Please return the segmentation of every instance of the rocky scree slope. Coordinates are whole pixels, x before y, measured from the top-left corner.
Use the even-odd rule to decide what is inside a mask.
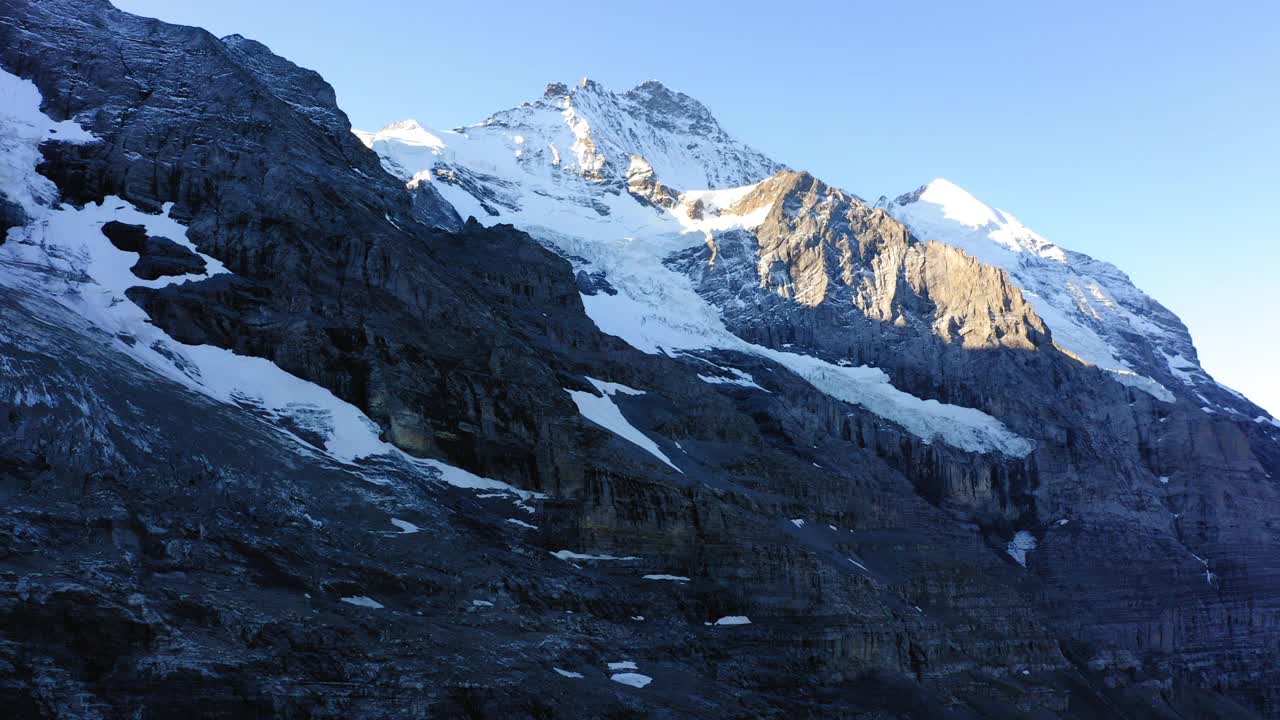
[[[371,718],[407,712],[439,716],[937,716],[1274,714],[1275,542],[1262,516],[1275,501],[1263,431],[1119,385],[1052,348],[1051,333],[1006,277],[946,247],[922,246],[890,217],[801,174],[786,173],[757,193],[724,191],[782,170],[727,138],[697,103],[650,84],[619,98],[593,85],[549,94],[592,94],[581,113],[552,108],[521,113],[569,123],[623,106],[638,143],[566,123],[577,165],[563,168],[548,143],[537,163],[507,151],[418,168],[367,151],[350,132],[327,83],[251,42],[129,16],[103,4],[54,0],[0,5],[0,66],[31,86],[50,128],[74,121],[93,141],[41,142],[20,187],[42,189],[13,214],[0,258],[4,315],[0,486],[5,494],[0,648],[5,701],[20,716],[299,714]],[[753,292],[732,295],[710,268],[743,273],[757,261],[752,236],[770,260]],[[1077,398],[1046,421],[998,380],[1005,383]],[[517,147],[515,121],[471,134]],[[1039,541],[1018,563],[1005,551],[1016,530]],[[159,274],[137,267],[177,256],[186,261]],[[1000,363],[984,380],[965,352]],[[891,360],[927,348],[929,360]],[[1167,488],[1152,473],[1172,468]]]

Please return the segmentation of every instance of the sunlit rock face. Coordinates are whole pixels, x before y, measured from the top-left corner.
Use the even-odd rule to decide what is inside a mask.
[[[873,206],[735,140],[698,101],[651,81],[617,94],[592,81],[550,85],[542,98],[452,132],[409,121],[354,134],[326,81],[255,42],[133,17],[95,0],[16,0],[0,6],[0,221],[0,497],[0,662],[5,705],[15,717],[216,716],[442,717],[1099,716],[1276,717],[1280,703],[1277,422],[1203,373],[1183,326],[1111,266],[1057,247],[945,181]]]

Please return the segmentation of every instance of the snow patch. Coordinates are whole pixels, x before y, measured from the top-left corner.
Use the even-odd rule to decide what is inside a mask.
[[[751,620],[746,616],[726,616],[719,619],[713,624],[719,626],[730,626],[751,624]]]
[[[1007,543],[1006,553],[1020,565],[1026,568],[1027,553],[1036,549],[1037,545],[1036,539],[1032,533],[1025,530],[1021,530],[1016,533],[1012,540]]]
[[[396,518],[391,518],[389,522],[401,530],[401,534],[411,534],[419,532],[419,527],[410,522]]]
[[[373,609],[382,609],[386,606],[367,596],[351,596],[339,598],[341,602],[361,607]]]
[[[610,396],[620,392],[627,395],[640,395],[644,392],[623,385],[587,378],[602,394],[598,395],[589,392],[566,389],[584,417],[643,449],[670,467],[682,473],[657,446],[653,441],[628,422]]]
[[[704,382],[711,384],[729,384],[758,389],[769,392],[750,379],[738,378],[730,378],[715,376],[708,376],[700,374],[697,376]]]
[[[652,678],[646,675],[630,672],[624,673],[614,673],[610,678],[612,681],[638,688],[643,688],[652,682]]]
[[[602,555],[582,554],[567,550],[561,550],[549,553],[562,560],[568,561],[573,560],[605,560],[628,561],[638,560],[641,558],[634,556],[620,556]]]
[[[643,579],[649,580],[662,581],[689,582],[691,580],[687,577],[664,574],[651,574],[643,576]]]
[[[1187,385],[1194,386],[1196,382],[1196,375],[1202,372],[1198,365],[1179,354],[1162,353],[1168,366],[1170,373]]]
[[[36,167],[43,159],[39,149],[40,144],[47,141],[56,141],[80,144],[97,142],[96,138],[73,120],[54,121],[41,111],[42,97],[34,83],[0,69],[0,194],[21,208],[30,219],[38,218],[58,197],[57,188],[51,181],[36,172]]]

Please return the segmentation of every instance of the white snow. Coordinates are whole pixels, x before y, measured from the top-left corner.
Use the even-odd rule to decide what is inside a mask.
[[[799,528],[803,528],[805,524],[805,520],[801,519],[791,519],[790,521],[795,527]]]
[[[897,423],[927,442],[938,440],[955,447],[976,452],[998,451],[1010,456],[1023,457],[1034,449],[1033,443],[1011,431],[997,419],[978,410],[939,402],[933,399],[921,399],[895,388],[881,369],[864,366],[847,368],[804,355],[769,351],[764,353],[786,366],[832,397],[865,407],[880,416]]]
[[[606,664],[610,670],[635,670],[639,668],[636,663],[628,660],[629,661],[610,662]]]
[[[383,609],[384,605],[369,597],[365,596],[340,597],[341,602],[361,607],[373,609]]]
[[[538,529],[536,525],[531,524],[518,519],[512,518],[508,518],[506,522],[528,529]]]
[[[19,206],[32,218],[40,216],[57,197],[57,190],[51,181],[35,172],[36,166],[43,160],[38,147],[42,142],[54,140],[79,144],[97,142],[95,138],[73,120],[55,121],[40,111],[42,98],[34,83],[0,69],[0,194]]]
[[[1170,478],[1167,476],[1160,476],[1158,479],[1159,483],[1167,485],[1170,481]]]
[[[732,378],[717,376],[709,376],[698,374],[698,377],[704,382],[711,384],[729,384],[758,389],[769,392],[754,382],[749,376],[745,378],[741,377],[732,377]]]
[[[870,573],[869,569],[862,564],[856,560],[852,558],[848,558],[849,562],[850,562],[865,572]]]
[[[643,688],[652,682],[652,678],[644,674],[630,672],[624,673],[616,673],[611,675],[610,679],[616,682],[638,688]]]
[[[584,417],[643,449],[676,471],[681,472],[657,446],[653,441],[628,422],[611,398],[615,394],[640,395],[644,392],[623,385],[587,378],[602,395],[597,395],[584,391],[566,390],[577,406],[579,411]]]
[[[493,607],[494,604],[490,601],[477,599],[470,602],[473,607]]]
[[[1110,339],[1131,333],[1145,336],[1157,347],[1174,346],[1181,340],[1141,315],[1148,299],[1113,265],[1069,252],[1032,231],[1007,212],[990,207],[950,181],[938,178],[924,187],[917,200],[900,204],[890,201],[884,208],[907,226],[922,240],[935,240],[960,248],[983,262],[1006,270],[1050,329],[1057,345],[1071,354],[1108,372],[1117,381],[1144,391],[1165,402],[1174,402],[1173,394],[1157,381],[1136,373]]]
[[[1169,369],[1171,373],[1185,384],[1194,386],[1196,382],[1196,375],[1203,372],[1197,364],[1179,354],[1162,353],[1164,356]]]
[[[749,618],[745,616],[725,616],[717,620],[714,624],[718,626],[728,626],[752,624]]]
[[[419,527],[410,522],[396,518],[391,518],[389,522],[401,530],[401,534],[411,534],[419,532]]]
[[[1036,539],[1032,533],[1026,530],[1022,530],[1017,532],[1013,538],[1007,545],[1006,552],[1011,557],[1020,565],[1026,568],[1026,559],[1027,553],[1036,549],[1037,545]]]
[[[562,550],[550,553],[559,559],[568,561],[573,560],[613,560],[624,561],[639,560],[640,558],[633,556],[620,556],[602,555],[582,554],[567,550]]]
[[[395,452],[406,460],[439,472],[442,481],[450,485],[467,489],[486,490],[499,490],[507,494],[516,496],[523,500],[536,499],[545,499],[545,494],[520,489],[503,482],[478,476],[470,472],[433,459],[414,458],[399,451],[387,443],[383,443],[382,448],[387,452]],[[531,508],[521,505],[519,506],[528,512],[532,512]],[[373,423],[366,418],[366,422]]]
[[[649,580],[662,581],[689,582],[691,580],[687,577],[664,574],[651,574],[643,576],[643,579]]]
[[[553,670],[558,674],[564,677],[569,678],[583,678],[584,676],[580,673],[573,671],[564,670],[557,667],[553,667]]]

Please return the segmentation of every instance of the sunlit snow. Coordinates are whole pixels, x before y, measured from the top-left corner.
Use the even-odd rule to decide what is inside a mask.
[[[1144,391],[1165,402],[1174,402],[1173,394],[1157,381],[1139,374],[1119,355],[1119,351],[1095,329],[1099,327],[1113,327],[1116,333],[1145,334],[1157,344],[1170,337],[1168,332],[1128,309],[1145,303],[1145,298],[1119,270],[1109,264],[1066,251],[1023,225],[1009,213],[990,207],[950,181],[937,179],[922,188],[917,198],[910,195],[908,201],[887,203],[886,210],[909,227],[920,240],[935,240],[960,248],[983,262],[1006,270],[1049,328],[1057,345],[1075,356],[1108,372],[1118,382]]]
[[[579,553],[567,550],[562,550],[549,553],[562,560],[596,560],[619,561],[626,561],[639,560],[640,558],[633,556],[620,556],[589,554]]]

